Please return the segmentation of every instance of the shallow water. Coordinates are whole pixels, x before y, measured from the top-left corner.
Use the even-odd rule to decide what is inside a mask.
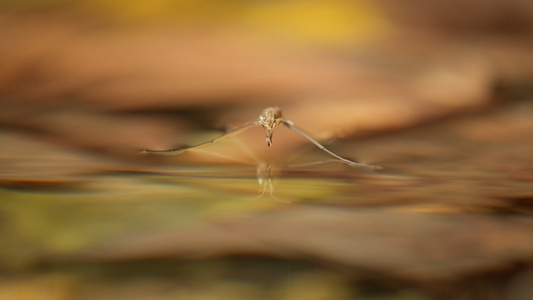
[[[126,159],[67,148],[6,129],[2,131],[0,210],[2,222],[1,264],[6,271],[4,281],[41,290],[54,283],[60,299],[70,299],[77,292],[98,297],[131,293],[124,286],[140,281],[132,300],[153,293],[166,300],[164,290],[173,295],[188,295],[189,299],[203,299],[201,286],[226,298],[248,297],[271,299],[273,294],[282,295],[279,299],[307,299],[309,285],[323,284],[314,293],[333,299],[356,297],[399,299],[430,299],[442,297],[472,299],[484,293],[505,294],[516,288],[506,285],[519,275],[528,279],[527,266],[533,258],[533,155],[533,106],[525,101],[493,110],[437,122],[424,127],[357,140],[332,143],[327,146],[339,154],[362,158],[365,162],[382,165],[382,170],[374,171],[327,161],[328,155],[311,146],[284,151],[269,162],[269,156],[260,164],[250,157],[234,162],[228,154],[240,157],[230,145],[247,145],[248,140],[231,140],[200,153],[185,154],[179,157],[154,157],[140,153]],[[254,270],[249,277],[240,274],[244,269]]]

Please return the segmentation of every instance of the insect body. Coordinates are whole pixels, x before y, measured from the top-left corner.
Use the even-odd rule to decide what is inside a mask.
[[[270,107],[265,109],[259,117],[258,121],[263,128],[266,136],[266,144],[271,147],[273,133],[275,129],[279,124],[283,122],[282,111],[277,107]]]

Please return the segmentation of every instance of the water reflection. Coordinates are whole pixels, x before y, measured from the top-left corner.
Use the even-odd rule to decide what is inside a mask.
[[[356,187],[358,180],[378,176],[378,173],[364,169],[356,169],[348,167],[333,160],[318,160],[306,163],[282,165],[263,162],[256,165],[212,165],[180,167],[165,167],[158,169],[147,170],[136,172],[143,175],[145,181],[172,184],[178,188],[184,185],[202,187],[202,192],[209,190],[216,192],[227,192],[233,194],[234,198],[246,195],[251,199],[270,199],[285,203],[308,201],[335,201],[342,197],[350,197],[352,189]]]

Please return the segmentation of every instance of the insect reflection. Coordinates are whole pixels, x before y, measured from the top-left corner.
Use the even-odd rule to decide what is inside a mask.
[[[373,170],[381,169],[381,166],[366,164],[347,159],[336,154],[331,151],[300,129],[290,120],[283,118],[281,110],[277,107],[267,107],[258,118],[248,122],[220,136],[202,143],[193,146],[181,148],[164,150],[144,150],[144,152],[160,155],[178,155],[190,150],[196,149],[219,141],[226,138],[234,135],[242,131],[255,126],[262,126],[266,137],[266,142],[267,146],[271,146],[273,142],[273,135],[275,130],[279,125],[283,125],[307,139],[320,149],[329,154],[333,159],[319,161],[298,165],[289,165],[284,167],[290,169],[295,168],[299,168],[322,164],[330,162],[338,162],[349,166],[369,168]],[[258,198],[263,197],[267,191],[270,196],[280,202],[287,203],[291,202],[282,200],[274,196],[274,185],[273,183],[274,173],[271,165],[263,162],[258,162],[257,171],[257,177],[260,187],[260,194]]]

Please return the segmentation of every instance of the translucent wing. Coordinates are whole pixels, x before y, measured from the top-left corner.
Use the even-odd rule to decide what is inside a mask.
[[[320,149],[339,160],[339,161],[351,166],[357,166],[371,168],[375,170],[381,168],[381,167],[374,165],[370,165],[350,160],[342,157],[334,153],[329,150],[324,146],[297,127],[296,126],[293,122],[285,119],[283,119],[280,121],[290,129],[299,134],[314,144]]]
[[[193,146],[181,148],[172,149],[164,150],[144,150],[144,152],[160,155],[179,155],[187,151],[199,148],[216,142],[236,134],[246,129],[259,125],[259,120],[253,120],[225,133],[225,134],[210,140]]]

